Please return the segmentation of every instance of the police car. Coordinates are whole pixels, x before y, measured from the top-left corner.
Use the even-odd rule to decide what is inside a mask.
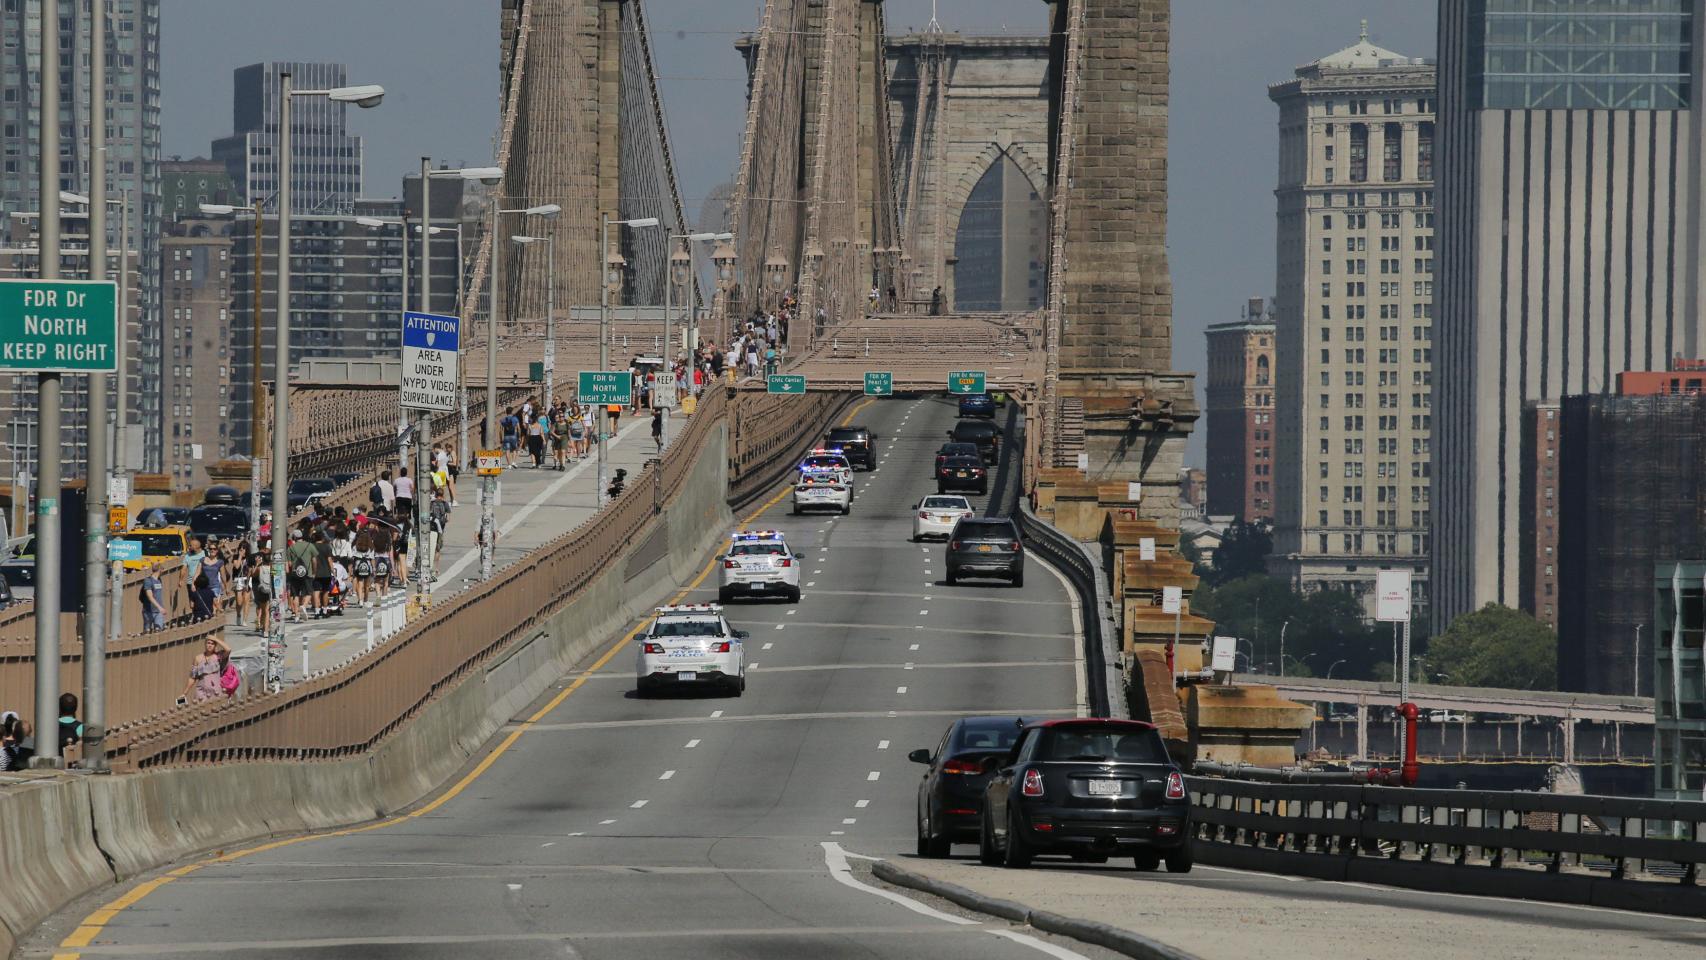
[[[720,563],[719,601],[726,602],[737,596],[762,597],[783,597],[794,603],[800,599],[800,574],[802,561],[788,546],[781,532],[773,530],[739,532],[733,535],[730,547]]]
[[[794,484],[792,513],[797,515],[810,510],[829,509],[845,515],[851,512],[851,484],[830,472],[818,473],[802,473]]]
[[[745,689],[743,641],[748,635],[731,627],[717,603],[658,607],[653,622],[637,644],[636,691],[642,697],[661,689],[702,687],[721,689],[725,694],[738,697]]]
[[[798,470],[801,479],[810,476],[832,476],[851,487],[853,479],[853,469],[847,457],[837,449],[825,448],[812,449],[799,465]]]

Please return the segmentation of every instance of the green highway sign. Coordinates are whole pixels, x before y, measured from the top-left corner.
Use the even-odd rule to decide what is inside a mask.
[[[116,283],[106,281],[12,279],[0,281],[0,369],[34,372],[99,372],[116,370],[117,320]]]
[[[766,377],[767,393],[775,394],[802,395],[806,393],[807,380],[804,375],[787,375],[773,374]]]
[[[893,375],[889,372],[865,372],[864,377],[864,393],[868,396],[888,396],[893,394]]]
[[[605,404],[630,404],[632,400],[632,375],[625,371],[580,371],[578,377],[578,401],[582,403]]]
[[[948,373],[948,392],[952,394],[980,394],[986,392],[986,373],[982,371],[957,371]]]

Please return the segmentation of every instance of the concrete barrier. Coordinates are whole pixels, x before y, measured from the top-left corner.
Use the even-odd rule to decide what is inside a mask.
[[[313,763],[236,763],[168,768],[115,776],[63,775],[0,788],[0,914],[0,956],[12,957],[17,942],[47,917],[82,896],[207,850],[227,852],[269,838],[334,829],[393,815],[422,800],[464,768],[503,726],[525,716],[524,711],[562,675],[699,575],[703,555],[729,532],[733,519],[727,504],[727,431],[720,426],[707,437],[682,492],[579,597],[544,622],[535,636],[523,639],[427,706],[417,717],[365,756]],[[626,577],[627,561],[660,525],[669,539],[667,556]]]

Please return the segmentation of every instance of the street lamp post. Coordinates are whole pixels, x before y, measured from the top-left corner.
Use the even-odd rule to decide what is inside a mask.
[[[60,651],[60,534],[57,505],[61,494],[60,455],[60,373],[38,373],[37,402],[38,442],[38,489],[35,530],[37,582],[34,602],[40,614],[35,617],[35,709],[37,744],[31,767],[57,768],[63,765],[57,736]],[[59,279],[60,233],[58,205],[52,201],[60,187],[60,47],[60,31],[57,0],[40,0],[39,52],[40,76],[48,81],[39,84],[40,145],[39,184],[41,203],[38,274],[42,280]]]
[[[289,372],[291,187],[293,171],[291,106],[295,97],[322,96],[336,102],[353,103],[366,109],[377,105],[385,95],[382,87],[375,85],[350,86],[320,90],[293,91],[291,73],[280,72],[280,117],[278,143],[278,222],[275,336],[273,426],[271,572],[273,583],[270,623],[272,634],[267,643],[267,684],[274,693],[283,687],[285,552],[288,522],[288,376]]]
[[[107,582],[110,568],[106,555],[108,508],[108,475],[107,374],[96,372],[89,374],[85,509],[84,586],[85,614],[83,626],[84,656],[84,761],[87,769],[107,769],[104,744],[106,720],[105,664],[107,632]],[[105,92],[106,80],[106,2],[94,0],[90,28],[90,67],[89,96],[95,108],[90,110],[89,280],[104,281],[107,276],[106,209],[107,205]]]
[[[1289,617],[1282,624],[1279,639],[1280,665],[1280,675],[1283,679],[1285,675],[1285,637],[1286,631],[1289,625]],[[1301,663],[1302,659],[1297,661]]]
[[[719,349],[726,349],[729,341],[729,314],[734,283],[734,270],[738,257],[730,241],[723,241],[713,250],[712,259],[716,274],[716,285],[723,302],[723,325],[719,333]]]
[[[521,245],[544,242],[547,249],[547,280],[546,331],[542,362],[543,376],[543,410],[549,415],[553,407],[553,385],[555,370],[555,284],[554,228],[544,236],[519,235],[510,237],[512,241]]]
[[[684,293],[685,323],[689,333],[683,348],[690,356],[697,345],[697,326],[693,321],[694,306],[691,285],[696,244],[707,242],[725,243],[733,239],[733,233],[699,233],[670,235],[669,244],[673,252],[669,258],[667,281],[665,287],[665,319],[663,356],[663,373],[671,377],[671,386],[667,393],[660,392],[654,395],[660,398],[668,397],[669,402],[657,401],[667,409],[680,401],[675,397],[673,381],[672,346],[673,339],[672,294],[675,286],[682,286]],[[674,250],[678,241],[684,242],[685,250]],[[692,380],[689,374],[688,382],[690,388]]]
[[[609,367],[610,295],[622,279],[619,269],[608,271],[601,293],[599,348],[599,371],[606,371]],[[607,435],[608,418],[600,411],[595,427],[598,437],[597,476],[597,503],[601,509],[607,501],[608,442]],[[602,216],[601,250],[607,264],[613,262],[609,244],[610,226],[615,225],[637,228],[658,226],[660,222],[656,216],[626,220],[612,220],[607,213]]]
[[[1339,664],[1341,664],[1347,661],[1344,658],[1334,661],[1329,667],[1326,678],[1331,680],[1333,671]]]

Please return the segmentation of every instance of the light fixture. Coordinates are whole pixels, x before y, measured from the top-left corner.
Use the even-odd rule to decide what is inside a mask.
[[[370,108],[378,105],[383,99],[385,92],[383,86],[370,84],[333,88],[325,91],[325,95],[334,102],[353,103],[362,108]],[[310,91],[302,91],[304,95]]]

